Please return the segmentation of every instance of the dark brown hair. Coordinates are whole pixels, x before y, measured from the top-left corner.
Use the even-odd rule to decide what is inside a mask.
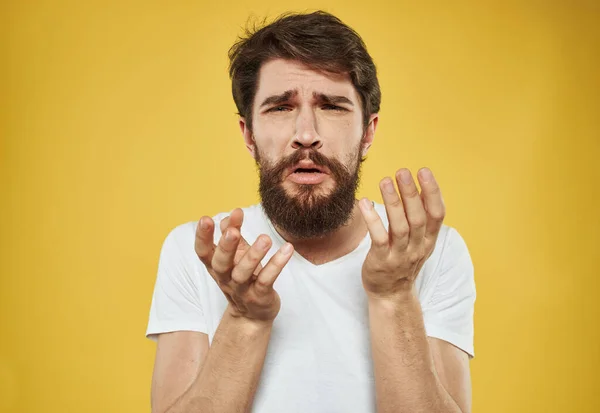
[[[232,81],[232,94],[240,116],[244,117],[250,130],[252,130],[252,116],[253,102],[257,88],[259,70],[266,61],[276,58],[296,60],[315,70],[339,74],[348,73],[361,101],[363,112],[363,123],[366,128],[371,114],[380,112],[381,94],[374,63],[362,39],[357,33],[338,18],[324,11],[317,11],[309,14],[286,13],[280,16],[273,22],[259,29],[255,27],[245,29],[245,36],[239,38],[229,51],[229,74]]]

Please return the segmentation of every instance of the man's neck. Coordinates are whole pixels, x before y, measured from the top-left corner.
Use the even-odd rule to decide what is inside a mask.
[[[295,251],[307,260],[315,265],[323,264],[332,261],[345,255],[355,250],[367,234],[368,230],[358,206],[358,200],[356,200],[348,224],[329,234],[321,238],[309,239],[298,239],[290,235],[275,225],[276,231],[287,241],[293,244]]]

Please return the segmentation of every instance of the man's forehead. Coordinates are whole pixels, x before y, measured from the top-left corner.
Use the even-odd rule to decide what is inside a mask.
[[[258,89],[256,95],[257,100],[272,95],[279,95],[287,91],[296,90],[300,98],[311,98],[316,93],[321,93],[329,95],[334,95],[345,96],[354,101],[357,101],[358,97],[348,74],[332,74],[314,70],[300,62],[281,59],[276,59],[267,62],[262,65],[259,75]]]

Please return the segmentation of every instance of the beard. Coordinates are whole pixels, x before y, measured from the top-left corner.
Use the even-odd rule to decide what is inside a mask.
[[[298,149],[291,155],[273,164],[268,162],[260,156],[260,151],[257,146],[256,162],[259,172],[259,194],[261,198],[263,210],[272,223],[297,239],[310,239],[321,238],[347,224],[350,220],[355,202],[355,195],[360,183],[360,168],[365,159],[360,156],[360,143],[347,159],[348,167],[335,158],[329,158],[316,150],[312,149]],[[314,164],[328,168],[336,184],[330,194],[324,194],[320,184],[294,184],[294,196],[289,195],[283,185],[285,171],[304,159],[310,159]]]

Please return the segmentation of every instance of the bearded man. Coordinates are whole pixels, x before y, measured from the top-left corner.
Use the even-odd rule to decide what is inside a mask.
[[[384,204],[355,199],[362,163],[375,138],[381,94],[374,64],[359,34],[329,13],[317,12],[308,14],[288,14],[240,39],[230,50],[230,77],[244,143],[256,162],[260,176],[260,203],[178,226],[164,239],[146,335],[158,343],[152,383],[152,412],[357,413],[391,412],[468,413],[472,407],[469,361],[473,356],[473,310],[476,297],[472,263],[466,244],[457,231],[443,223],[445,209],[440,190],[429,168],[418,170],[419,191],[410,171],[404,167],[379,182]]]

